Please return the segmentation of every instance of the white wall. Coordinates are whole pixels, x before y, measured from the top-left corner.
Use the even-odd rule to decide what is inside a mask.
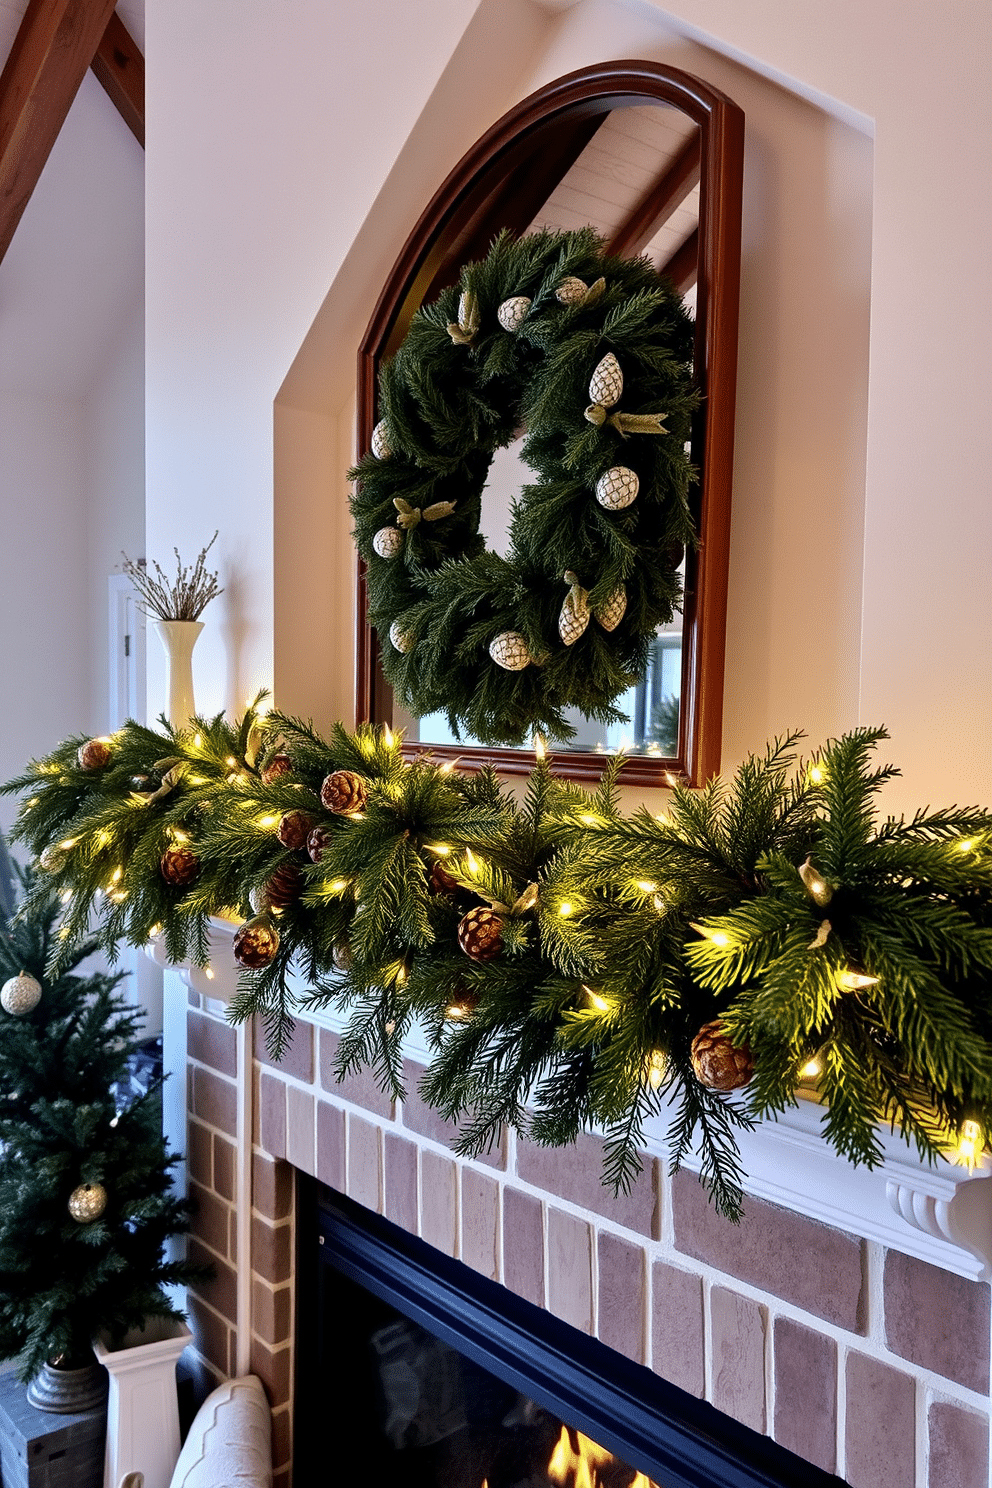
[[[981,73],[992,21],[981,0],[933,6],[880,0],[765,0],[742,7],[731,0],[584,0],[563,14],[505,0],[437,0],[414,9],[389,0],[335,13],[320,0],[200,7],[186,0],[150,12],[148,40],[148,514],[150,551],[194,550],[219,525],[225,595],[214,609],[198,655],[202,707],[238,706],[254,687],[277,677],[280,703],[326,721],[350,714],[352,645],[348,599],[352,578],[343,474],[350,454],[348,399],[357,343],[381,283],[413,220],[450,165],[493,119],[542,80],[603,57],[641,55],[683,64],[739,98],[748,116],[745,252],[725,763],[794,723],[819,736],[862,722],[888,722],[905,777],[894,804],[987,795],[990,623],[982,587],[991,549],[987,498],[989,361],[989,107]],[[198,46],[187,45],[195,11]]]

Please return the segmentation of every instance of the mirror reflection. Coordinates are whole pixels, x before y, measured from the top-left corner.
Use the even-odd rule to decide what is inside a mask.
[[[642,254],[681,291],[690,314],[694,314],[698,259],[700,126],[676,108],[660,102],[617,108],[605,114],[588,143],[524,231],[571,230],[590,225],[606,240],[610,251],[631,257]],[[610,754],[620,751],[649,758],[671,759],[678,753],[680,714],[685,685],[681,613],[657,631],[643,678],[616,703],[628,722],[608,726],[574,712],[569,719],[576,731],[572,739],[547,741],[556,753]],[[489,550],[506,555],[511,507],[532,474],[520,457],[524,431],[494,458],[483,497],[482,528]],[[393,721],[411,743],[474,746],[472,737],[455,740],[443,712],[413,719],[393,702]]]

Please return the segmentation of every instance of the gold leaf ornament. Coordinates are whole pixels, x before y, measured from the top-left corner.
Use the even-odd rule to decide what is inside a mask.
[[[457,322],[448,322],[447,329],[452,341],[459,345],[470,345],[481,327],[481,317],[477,299],[473,291],[467,290],[462,293],[459,300],[458,318]]]

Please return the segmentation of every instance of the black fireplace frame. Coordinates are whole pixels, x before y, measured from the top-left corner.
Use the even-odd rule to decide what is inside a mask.
[[[347,1198],[300,1173],[298,1183],[295,1444],[298,1462],[321,1460],[320,1431],[326,1423],[325,1382],[342,1363],[334,1354],[335,1340],[318,1336],[323,1292],[340,1272],[562,1419],[668,1488],[843,1488],[842,1481],[663,1379]]]

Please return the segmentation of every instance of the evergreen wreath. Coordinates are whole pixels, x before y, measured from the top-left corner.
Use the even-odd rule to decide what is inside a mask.
[[[695,533],[688,499],[694,472],[685,450],[697,396],[690,381],[694,329],[678,294],[647,262],[608,255],[595,232],[498,235],[485,259],[463,267],[460,284],[415,313],[401,348],[380,370],[378,421],[370,449],[352,472],[354,537],[367,567],[368,619],[381,635],[383,668],[401,704],[417,716],[444,711],[457,738],[466,730],[484,743],[522,744],[537,730],[561,741],[575,734],[564,711],[573,708],[604,723],[624,720],[614,702],[643,675],[650,639],[681,603],[680,563]],[[480,532],[481,496],[494,452],[511,442],[524,425],[523,458],[536,476],[513,503],[507,557],[489,550]]]
[[[161,935],[172,960],[207,961],[208,916],[235,909],[250,917],[234,941],[243,976],[233,1018],[259,1017],[276,1058],[284,1049],[299,1008],[332,1006],[348,1016],[338,1050],[339,1074],[369,1063],[385,1089],[403,1097],[403,1036],[418,1018],[434,1048],[420,1087],[425,1100],[460,1124],[459,1151],[484,1151],[507,1123],[547,1145],[565,1145],[590,1126],[606,1132],[606,1179],[623,1188],[639,1168],[645,1119],[668,1108],[672,1168],[696,1148],[705,1180],[723,1213],[739,1214],[742,1177],[734,1130],[791,1104],[804,1080],[824,1097],[824,1138],[855,1164],[880,1161],[879,1125],[894,1125],[927,1157],[953,1150],[974,1162],[992,1132],[992,813],[967,807],[920,811],[908,819],[878,817],[876,795],[893,770],[872,765],[882,730],[857,729],[803,762],[790,735],[698,792],[677,785],[665,816],[619,810],[615,762],[593,794],[555,776],[549,759],[539,761],[519,802],[488,771],[465,775],[424,755],[404,762],[401,737],[366,726],[321,737],[310,722],[252,710],[236,725],[219,717],[161,733],[130,722],[107,740],[70,739],[3,789],[25,791],[14,835],[40,856],[41,894],[62,900],[62,929],[49,942],[49,972],[64,970],[93,921],[108,953]]]

